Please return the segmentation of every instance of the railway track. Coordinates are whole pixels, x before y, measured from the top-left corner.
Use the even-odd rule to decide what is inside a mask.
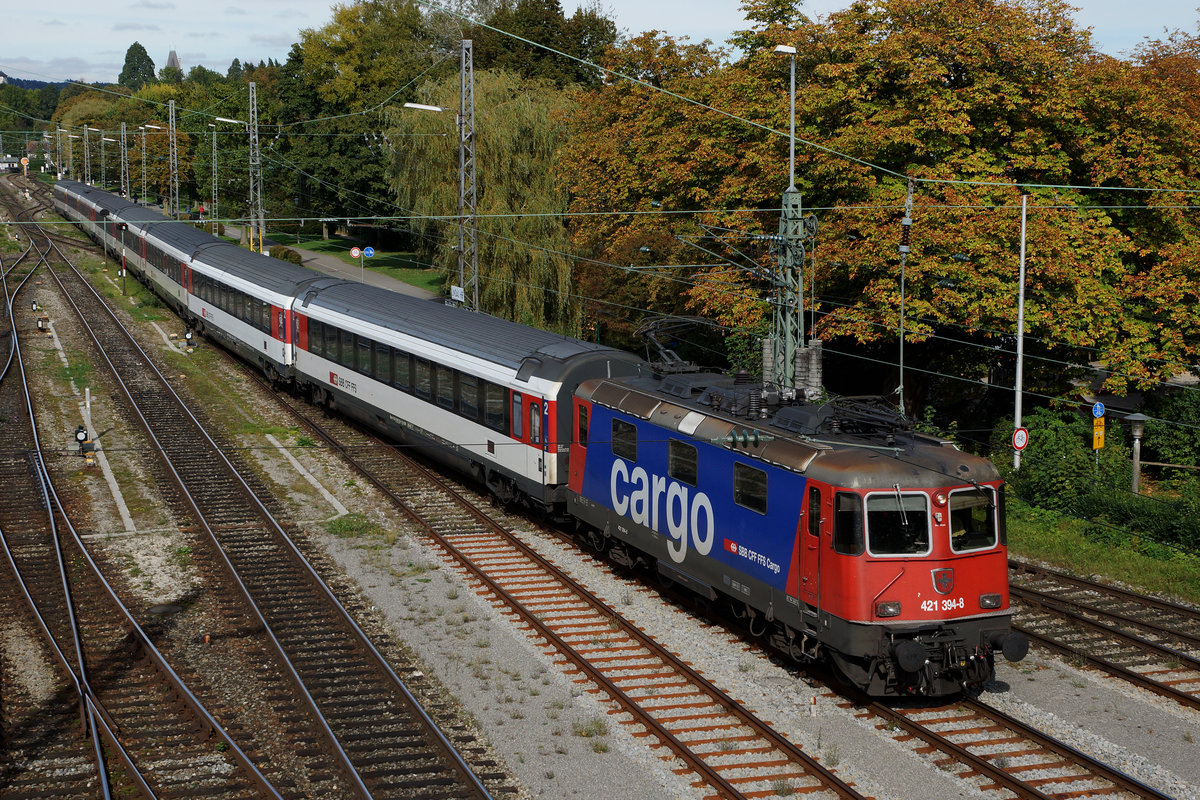
[[[1012,578],[1011,595],[1022,603],[1017,622],[1032,641],[1077,663],[1087,665],[1194,709],[1200,709],[1200,611],[1183,606],[1019,561],[1009,561]]]
[[[137,793],[147,797],[163,796],[150,787],[187,786],[232,798],[261,796],[254,771],[237,748],[213,751],[213,720],[205,715],[115,599],[62,513],[72,502],[56,494],[42,459],[49,455],[38,440],[31,415],[32,405],[17,334],[34,328],[31,311],[14,303],[5,271],[6,312],[20,308],[11,327],[14,348],[0,378],[0,406],[7,424],[0,426],[0,477],[7,493],[0,509],[0,565],[4,573],[0,595],[4,616],[4,701],[1,716],[5,754],[0,782],[13,797],[90,797]],[[51,248],[31,231],[27,276],[41,264]],[[159,754],[153,766],[135,766],[129,748]]]
[[[255,498],[255,489],[236,478],[218,449],[158,374],[147,374],[148,357],[124,334],[115,318],[79,276],[62,272],[62,282],[78,299],[79,318],[87,320],[98,344],[94,352],[111,366],[115,375],[128,377],[122,389],[147,429],[148,451],[163,453],[159,474],[178,479],[166,502],[176,514],[190,515],[195,529],[206,531],[213,541],[212,562],[225,564],[208,572],[221,572],[228,598],[220,599],[211,637],[229,648],[250,638],[255,641],[231,663],[243,663],[252,681],[263,683],[267,706],[274,712],[263,719],[236,718],[229,725],[269,761],[284,794],[350,797],[491,797],[490,793],[464,763],[455,746],[471,752],[477,766],[504,795],[503,774],[481,754],[470,734],[454,731],[454,744],[440,732],[394,672],[296,550],[285,530]],[[252,612],[230,593],[233,585],[240,585],[242,594],[259,598],[260,611]],[[288,656],[264,659],[263,636],[277,640]],[[224,677],[193,672],[191,680],[209,690]],[[278,723],[285,734],[279,744],[269,744],[280,732],[251,729],[264,722]],[[302,786],[291,783],[290,766],[311,773]],[[158,633],[169,641],[172,621],[160,620]],[[268,681],[264,673],[290,673],[290,681]],[[286,663],[284,668],[261,670],[266,659]],[[219,796],[242,796],[234,791],[213,790]],[[161,710],[161,717],[174,718],[180,715]]]
[[[641,736],[655,739],[671,753],[677,774],[687,774],[717,797],[740,798],[784,793],[859,798],[858,792],[656,642],[494,520],[442,478],[372,436],[340,420],[322,417],[322,411],[282,393],[279,397],[300,422],[335,449],[414,521],[460,568],[481,594],[513,616],[567,661],[566,669],[612,703],[612,715]]]

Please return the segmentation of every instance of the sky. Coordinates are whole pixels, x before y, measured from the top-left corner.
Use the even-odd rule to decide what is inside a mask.
[[[176,50],[185,72],[198,63],[223,74],[234,58],[255,63],[272,58],[282,63],[303,28],[321,28],[332,18],[329,0],[244,0],[236,5],[217,0],[215,6],[182,0],[117,0],[101,4],[92,0],[57,0],[46,10],[6,16],[10,29],[0,44],[0,71],[14,77],[51,81],[72,80],[116,82],[129,46],[136,41],[144,46],[158,69],[165,65],[171,48]],[[1084,26],[1091,27],[1097,48],[1118,57],[1148,37],[1161,38],[1165,29],[1197,30],[1199,0],[1144,0],[1133,5],[1126,0],[1072,0],[1080,9],[1075,18]],[[706,39],[723,44],[732,32],[745,27],[738,0],[599,0],[601,8],[629,35],[656,29],[697,42]],[[851,0],[804,0],[803,9],[812,17],[847,7]],[[568,16],[574,11],[578,0],[559,0]]]

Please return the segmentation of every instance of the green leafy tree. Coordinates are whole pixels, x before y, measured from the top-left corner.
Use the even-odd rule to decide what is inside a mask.
[[[135,41],[127,50],[123,68],[118,78],[118,83],[135,92],[148,83],[155,82],[155,65],[145,49],[140,43]]]
[[[576,330],[571,302],[571,260],[566,256],[569,240],[560,215],[567,209],[566,186],[552,167],[565,131],[564,119],[577,110],[566,94],[549,84],[537,85],[510,73],[475,71],[478,239],[481,305],[484,310],[528,324],[571,332]],[[444,271],[448,283],[457,283],[457,226],[444,218],[457,215],[458,191],[458,152],[452,115],[400,109],[391,113],[388,135],[397,145],[388,176],[399,207],[413,215],[413,225],[421,243],[421,257]],[[455,76],[421,87],[420,102],[444,107],[457,105],[459,79]]]

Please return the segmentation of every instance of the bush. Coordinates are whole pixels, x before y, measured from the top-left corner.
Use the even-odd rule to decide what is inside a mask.
[[[302,265],[303,261],[301,254],[289,248],[282,246],[271,247],[270,256],[297,265]]]

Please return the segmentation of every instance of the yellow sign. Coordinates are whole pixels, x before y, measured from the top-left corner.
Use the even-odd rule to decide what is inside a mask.
[[[1096,417],[1093,422],[1093,441],[1092,446],[1095,451],[1104,448],[1105,434],[1105,417]]]

